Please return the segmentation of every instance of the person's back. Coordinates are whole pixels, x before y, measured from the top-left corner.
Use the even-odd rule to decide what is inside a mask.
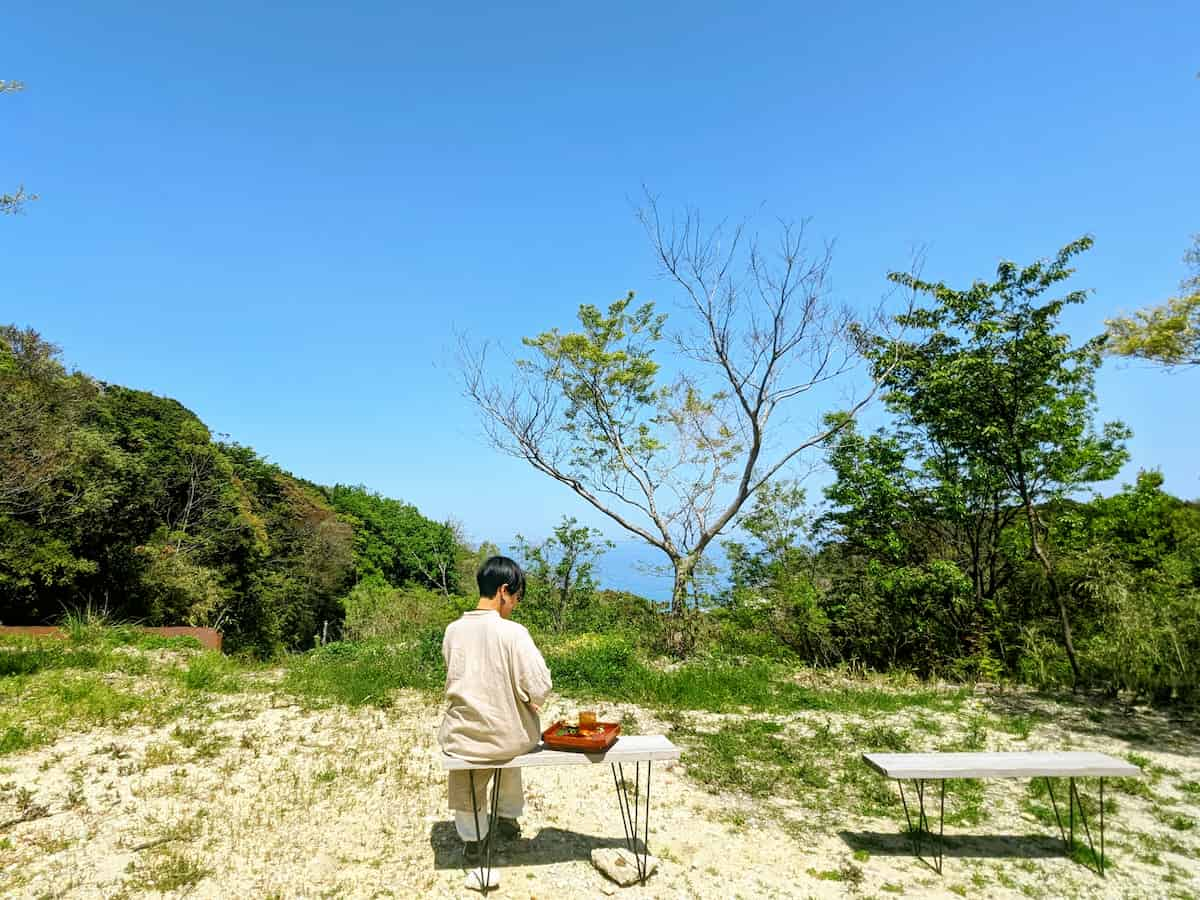
[[[549,673],[527,630],[520,624],[504,619],[497,610],[477,609],[467,612],[447,628],[442,650],[447,669],[446,694],[448,704],[439,733],[439,742],[447,754],[474,762],[506,760],[536,748],[541,734],[537,710],[551,688]]]
[[[439,732],[439,743],[446,754],[476,763],[503,762],[536,748],[540,738],[538,713],[551,688],[550,672],[525,627],[508,620],[524,592],[525,576],[518,565],[506,557],[490,557],[477,572],[480,594],[479,606],[448,626],[442,646],[447,672],[446,688],[447,706]],[[480,822],[478,809],[487,809],[487,789],[497,769],[477,772],[457,770],[449,773],[448,797],[459,836],[468,844],[483,839],[487,833],[487,815]],[[518,817],[524,808],[521,769],[515,768],[496,776],[499,781],[497,807],[501,834],[519,835]]]

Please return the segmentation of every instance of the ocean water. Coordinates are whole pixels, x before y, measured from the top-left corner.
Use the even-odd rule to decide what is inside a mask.
[[[614,549],[604,552],[597,564],[597,580],[601,588],[630,592],[654,601],[665,603],[671,599],[673,576],[667,557],[659,550],[639,540],[617,540]],[[706,559],[717,565],[718,571],[713,580],[717,589],[722,589],[727,581],[728,564],[720,545],[712,545],[706,555]],[[503,552],[512,553],[514,548],[506,547]]]

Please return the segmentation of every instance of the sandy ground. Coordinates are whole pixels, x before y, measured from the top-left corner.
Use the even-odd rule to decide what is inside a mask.
[[[400,694],[391,709],[305,711],[280,694],[214,695],[206,718],[155,729],[137,726],[72,735],[36,752],[0,757],[0,895],[18,897],[372,898],[479,896],[464,889],[460,847],[447,811],[434,734],[440,712],[417,695]],[[1115,864],[1105,879],[1063,856],[1055,834],[1020,809],[1025,786],[1019,782],[989,781],[984,801],[988,820],[968,828],[949,828],[943,877],[913,857],[897,820],[811,812],[796,804],[766,808],[742,796],[710,794],[687,775],[687,764],[655,767],[650,843],[662,866],[645,886],[617,889],[589,864],[592,847],[624,845],[611,776],[606,766],[529,770],[523,838],[502,846],[496,860],[502,881],[497,897],[588,898],[603,896],[708,898],[948,896],[1195,897],[1200,891],[1200,823],[1200,798],[1185,785],[1200,781],[1200,741],[1194,727],[1142,709],[1094,723],[1077,707],[1061,707],[1023,692],[981,696],[967,703],[1009,715],[1035,711],[1050,715],[1024,739],[989,740],[989,749],[1066,748],[1139,753],[1162,771],[1151,791],[1159,801],[1123,795],[1108,828],[1108,850]],[[665,732],[669,728],[647,710],[634,710],[642,733]],[[791,718],[842,721],[837,714],[806,713]],[[568,708],[560,703],[546,712],[547,722]],[[13,822],[38,806],[44,816]],[[908,713],[871,720],[903,722]]]

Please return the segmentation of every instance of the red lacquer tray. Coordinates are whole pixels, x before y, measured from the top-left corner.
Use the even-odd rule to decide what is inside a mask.
[[[591,752],[602,752],[611,746],[620,734],[621,726],[617,723],[597,722],[593,727],[600,730],[596,733],[588,734],[578,734],[562,733],[562,729],[576,727],[560,720],[542,733],[543,745],[548,749]]]

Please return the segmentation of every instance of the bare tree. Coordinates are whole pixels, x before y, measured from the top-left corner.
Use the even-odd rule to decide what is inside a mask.
[[[28,193],[21,184],[14,193],[0,193],[0,214],[15,214],[21,212],[25,203],[38,199],[36,194]],[[24,90],[24,83],[17,81],[10,81],[0,80],[0,94],[18,92]]]
[[[683,293],[686,327],[665,335],[665,318],[648,303],[632,309],[633,293],[609,306],[607,314],[588,304],[579,308],[581,331],[564,334],[555,329],[522,341],[530,353],[501,376],[488,371],[487,346],[475,347],[463,337],[459,346],[465,393],[479,408],[487,437],[494,446],[560,482],[622,527],[666,554],[674,574],[671,609],[676,614],[686,611],[689,584],[703,553],[755,491],[844,426],[875,394],[874,383],[857,397],[844,398],[843,414],[826,421],[818,394],[859,365],[868,325],[829,297],[830,245],[808,254],[804,227],[781,223],[777,241],[769,250],[742,225],[705,228],[699,213],[690,209],[679,218],[665,216],[651,195],[639,214],[665,277]],[[669,381],[653,354],[665,347],[676,351]],[[810,424],[797,430],[792,412],[804,403]]]

